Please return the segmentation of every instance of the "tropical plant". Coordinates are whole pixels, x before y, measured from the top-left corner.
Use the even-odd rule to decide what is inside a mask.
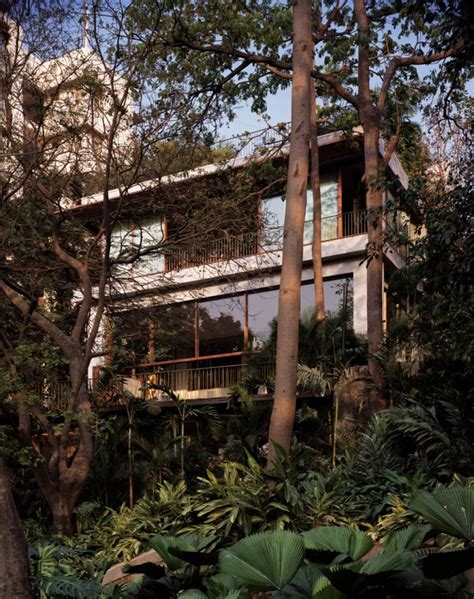
[[[67,558],[78,556],[67,547],[54,544],[40,543],[31,547],[30,554],[30,561],[32,565],[33,582],[40,599],[59,599],[65,597],[80,599],[89,599],[100,598],[100,584],[89,577],[77,577],[75,570]]]
[[[264,597],[285,598],[342,598],[373,597],[386,598],[455,596],[466,583],[459,573],[474,562],[473,552],[441,552],[429,556],[420,548],[433,531],[429,525],[412,525],[386,536],[377,547],[367,533],[345,527],[325,527],[310,530],[301,535],[290,531],[274,531],[250,535],[231,546],[216,551],[218,540],[214,537],[200,537],[196,535],[169,538],[158,536],[153,545],[162,556],[167,567],[151,570],[148,563],[128,571],[145,573],[141,588],[162,589],[162,597],[197,597],[250,599],[254,592],[265,593]]]

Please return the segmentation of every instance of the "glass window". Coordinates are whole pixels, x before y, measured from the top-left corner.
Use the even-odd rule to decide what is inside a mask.
[[[337,173],[321,176],[321,235],[323,241],[337,238],[338,212],[338,180]],[[312,189],[308,188],[306,213],[305,220],[305,243],[312,243],[313,198]]]
[[[154,358],[156,361],[172,359],[188,358],[195,356],[195,335],[194,331],[195,313],[195,304],[193,303],[172,304],[155,308],[151,315],[151,327],[154,343]]]
[[[278,196],[261,201],[261,227],[262,231],[261,242],[261,247],[268,251],[281,249],[283,238],[283,232],[286,204],[282,196]]]
[[[344,293],[346,293],[346,300],[349,317],[352,320],[353,308],[353,280],[351,276],[329,280],[324,280],[324,293],[325,309],[326,313],[333,313],[337,312],[343,308],[344,300]],[[301,287],[301,316],[309,314],[314,308],[314,282],[305,283]]]
[[[235,352],[243,350],[244,332],[244,298],[242,296],[238,297],[225,298],[208,301],[199,302],[199,332],[200,354],[201,356]]]
[[[248,299],[248,319],[250,348],[255,349],[261,346],[263,342],[267,341],[270,337],[272,332],[272,321],[277,317],[278,311],[278,289],[273,290],[267,290],[249,294]]]
[[[142,219],[135,225],[133,239],[135,250],[146,252],[149,250],[149,253],[144,253],[137,261],[134,266],[135,270],[138,274],[152,274],[164,271],[164,255],[159,249],[164,240],[163,223],[161,217],[150,217],[152,218]]]
[[[111,237],[110,257],[113,259],[125,259],[130,258],[133,244],[132,225],[130,221],[125,220],[120,222],[116,222],[112,230]],[[117,264],[114,268],[114,274],[119,275],[130,271],[131,264]]]
[[[139,252],[151,249],[132,264],[120,264],[116,266],[116,273],[130,272],[133,267],[134,274],[151,274],[164,271],[164,255],[157,246],[161,245],[164,239],[163,223],[160,216],[141,220],[137,223],[127,220],[116,223],[113,228],[111,238],[111,257],[125,259],[130,258]]]
[[[312,281],[308,283],[302,283],[301,288],[301,301],[300,310],[301,316],[308,314],[312,311],[314,311],[314,284]]]
[[[346,302],[349,320],[352,320],[353,316],[353,280],[352,276],[324,281],[325,299],[325,306],[326,312],[334,313],[344,308],[344,302]]]
[[[148,361],[147,359],[149,347],[148,346],[148,313],[137,310],[124,313],[118,313],[112,316],[112,332],[115,345],[122,351],[126,352],[127,356],[121,356],[127,364],[132,363],[140,363]],[[116,359],[120,359],[119,355]]]

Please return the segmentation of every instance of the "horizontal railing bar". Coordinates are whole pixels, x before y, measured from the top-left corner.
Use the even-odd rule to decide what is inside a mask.
[[[215,354],[202,356],[198,356],[187,358],[173,359],[156,362],[142,363],[136,365],[135,368],[149,367],[160,366],[164,365],[185,363],[213,359],[233,357],[238,357],[243,355],[247,352],[241,351],[236,352],[231,352],[224,354]]]
[[[166,374],[170,373],[177,374],[181,374],[193,372],[201,372],[215,370],[221,370],[240,369],[245,368],[249,370],[253,368],[259,369],[257,368],[264,365],[270,365],[274,364],[269,362],[270,363],[250,364],[240,364],[221,366],[215,366],[195,368],[190,369],[168,370],[154,370],[146,372],[140,372],[139,375],[156,374]]]

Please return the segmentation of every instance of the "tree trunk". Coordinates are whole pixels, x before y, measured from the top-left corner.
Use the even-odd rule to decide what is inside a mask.
[[[60,453],[57,465],[50,463],[50,467],[53,471],[51,483],[52,492],[50,497],[47,497],[53,513],[53,526],[54,532],[68,536],[72,535],[74,531],[72,513],[78,501],[88,477],[93,456],[93,444],[90,420],[91,408],[86,378],[81,377],[82,364],[78,361],[71,360],[70,367],[70,376],[72,388],[79,388],[75,404],[74,417],[77,427],[78,446],[75,450],[74,434],[70,429],[72,425],[72,419],[66,418],[60,441]],[[72,449],[75,455],[70,455]],[[57,472],[57,480],[54,480]]]
[[[66,536],[72,536],[74,532],[74,528],[72,516],[73,506],[71,508],[65,498],[58,494],[57,498],[53,502],[52,506],[53,520],[53,530],[55,534]]]
[[[132,442],[132,423],[133,422],[129,421],[128,426],[127,444],[128,450],[128,461],[129,495],[129,507],[132,508],[134,507],[134,499],[133,476],[133,465]]]
[[[313,216],[312,223],[313,227],[312,248],[312,252],[314,276],[315,310],[315,314],[316,320],[321,321],[325,318],[324,286],[323,279],[322,255],[321,218],[321,198],[320,179],[319,156],[317,124],[317,118],[316,85],[314,79],[311,79],[310,104],[311,146],[311,183],[313,199]]]
[[[371,394],[370,404],[370,410],[375,411],[385,406],[380,394],[383,382],[382,372],[378,363],[374,356],[379,349],[383,338],[383,235],[382,225],[383,193],[380,178],[383,169],[379,149],[380,130],[377,124],[363,122],[364,130],[365,178],[367,189],[368,229],[368,242],[369,260],[367,268],[367,308],[368,362],[369,372],[376,387]]]
[[[310,85],[312,62],[311,0],[295,0],[293,8],[293,59],[291,138],[288,171],[282,265],[280,288],[279,292],[275,396],[270,423],[268,465],[272,464],[276,461],[275,442],[288,450],[290,449],[296,408],[296,377],[298,354],[298,342],[300,311],[300,294],[307,183],[308,179],[308,162],[310,131]]]
[[[0,598],[31,599],[32,595],[30,583],[28,555],[27,545],[22,531],[21,524],[10,489],[9,483],[3,462],[0,457]]]

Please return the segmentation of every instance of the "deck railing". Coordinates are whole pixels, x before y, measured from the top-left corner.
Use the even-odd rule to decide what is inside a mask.
[[[203,244],[177,247],[166,256],[166,271],[172,271],[257,255],[281,250],[283,243],[283,226],[275,228],[263,228],[257,232],[250,232],[209,241]],[[321,218],[321,225],[322,240],[326,241],[367,233],[367,210],[359,210]],[[312,221],[306,221],[304,243],[309,244],[312,240]]]
[[[196,392],[214,390],[219,390],[226,394],[230,387],[241,382],[245,376],[250,375],[263,382],[274,376],[274,363],[262,363],[258,364],[242,364],[196,368],[170,369],[162,369],[158,366],[136,375],[140,383],[140,388],[145,390],[145,395],[148,399],[157,395],[157,388],[170,389],[185,398],[193,394],[194,399],[199,397]]]
[[[248,158],[270,152],[278,149],[288,144],[290,133],[289,123],[282,123],[277,127],[265,128],[235,136],[227,139],[221,140],[214,144],[214,149],[232,150],[232,158]]]
[[[91,403],[95,410],[101,410],[123,405],[129,395],[125,395],[124,391],[145,399],[169,399],[165,393],[161,393],[159,389],[170,389],[183,399],[209,399],[226,396],[229,388],[241,382],[247,375],[263,383],[274,377],[274,363],[260,363],[258,364],[240,364],[194,368],[178,368],[184,364],[172,367],[148,366],[141,369],[137,367],[138,372],[134,377],[122,376],[115,378],[107,384],[98,385],[97,381],[89,380],[88,385]],[[29,391],[42,408],[53,413],[66,410],[72,387],[66,381],[50,380]]]

